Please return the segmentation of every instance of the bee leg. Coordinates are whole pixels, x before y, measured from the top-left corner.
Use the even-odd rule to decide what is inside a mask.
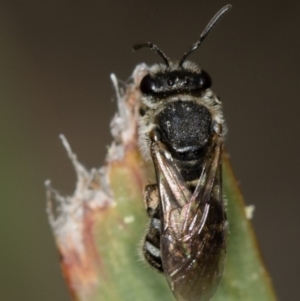
[[[150,184],[146,186],[144,190],[144,201],[147,213],[150,218],[154,215],[157,210],[159,202],[158,188],[157,184]]]
[[[159,214],[159,200],[158,189],[157,184],[150,184],[145,187],[144,196],[144,200],[147,212],[149,217],[150,217],[150,221],[149,225],[144,241],[142,250],[145,258],[148,263],[153,267],[160,272],[163,272],[163,270],[160,252],[160,246],[161,224]]]

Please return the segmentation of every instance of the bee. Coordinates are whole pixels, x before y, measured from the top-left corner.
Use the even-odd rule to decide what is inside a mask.
[[[227,223],[222,190],[222,169],[221,158],[226,127],[223,115],[221,102],[211,89],[212,81],[208,73],[201,69],[194,63],[186,60],[191,53],[198,48],[217,22],[232,6],[227,5],[218,12],[207,25],[197,42],[185,53],[180,61],[173,62],[155,45],[149,42],[134,45],[134,51],[147,46],[163,58],[164,64],[156,64],[149,68],[149,72],[142,79],[140,83],[141,98],[139,132],[139,145],[145,159],[152,157],[157,183],[145,186],[144,199],[150,223],[143,245],[143,253],[147,262],[157,270],[164,273],[177,301],[208,301],[215,292],[223,274],[225,260]]]

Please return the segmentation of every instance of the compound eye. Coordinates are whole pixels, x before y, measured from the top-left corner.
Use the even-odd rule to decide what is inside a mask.
[[[154,79],[150,77],[149,73],[148,75],[144,76],[140,84],[140,89],[142,93],[146,95],[153,94],[155,92],[156,88],[156,83]]]
[[[199,87],[202,89],[200,90],[204,90],[210,88],[212,84],[212,82],[211,78],[208,73],[203,70],[202,70],[199,76],[199,83],[198,81]]]

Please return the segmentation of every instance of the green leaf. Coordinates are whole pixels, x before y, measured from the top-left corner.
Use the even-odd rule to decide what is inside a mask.
[[[227,200],[227,216],[229,224],[227,252],[227,261],[224,276],[219,288],[212,301],[233,301],[237,300],[250,301],[261,300],[268,301],[272,301],[276,300],[275,292],[272,287],[270,279],[261,257],[255,235],[251,224],[249,220],[246,216],[245,203],[232,170],[227,156],[223,155],[223,184],[225,196]]]
[[[137,126],[139,102],[140,96],[136,85],[147,69],[141,64],[134,72],[132,84],[128,85],[123,93],[119,90],[116,78],[112,77],[117,91],[119,112],[112,121],[112,131],[115,141],[108,150],[107,163],[103,168],[87,171],[78,161],[64,137],[62,139],[75,168],[78,179],[76,190],[72,197],[63,197],[47,183],[48,209],[50,222],[61,257],[62,269],[74,301],[131,301],[138,300],[149,301],[158,300],[175,301],[164,276],[148,266],[142,258],[141,243],[147,229],[148,219],[143,201],[143,188],[146,184],[153,183],[153,168],[151,162],[144,162],[137,145]],[[268,274],[261,259],[253,230],[246,216],[244,202],[226,155],[223,159],[223,175],[224,191],[226,196],[229,227],[226,268],[222,282],[212,301],[272,301],[276,300]]]

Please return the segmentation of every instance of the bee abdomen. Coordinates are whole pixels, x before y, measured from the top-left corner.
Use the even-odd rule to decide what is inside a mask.
[[[143,249],[143,253],[145,258],[151,266],[158,270],[158,271],[163,272],[163,271],[160,248],[160,237],[161,233],[160,231],[161,223],[159,218],[153,217],[152,216],[150,223],[149,228],[144,241]]]
[[[185,182],[186,181],[187,182],[199,179],[201,174],[202,168],[203,157],[201,157],[196,160],[187,161],[179,160],[174,160],[175,164],[177,167]]]

